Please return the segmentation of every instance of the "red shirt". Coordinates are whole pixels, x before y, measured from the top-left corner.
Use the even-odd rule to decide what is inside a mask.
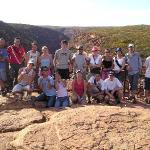
[[[84,80],[83,80],[79,83],[78,84],[77,80],[75,80],[74,85],[74,89],[76,93],[80,96],[83,96],[84,92]]]
[[[21,64],[23,60],[23,58],[25,54],[25,49],[22,47],[17,47],[13,45],[9,46],[7,50],[8,54],[9,62],[13,64]]]

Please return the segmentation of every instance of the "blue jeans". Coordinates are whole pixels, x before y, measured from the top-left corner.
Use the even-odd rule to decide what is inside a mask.
[[[56,108],[63,107],[68,107],[69,105],[69,97],[67,96],[63,97],[57,97],[56,100],[55,106]]]
[[[43,93],[42,93],[35,99],[38,101],[46,101],[46,107],[54,107],[56,99],[56,98],[55,94],[54,96],[48,96]]]
[[[128,77],[130,85],[130,90],[132,91],[136,91],[138,89],[138,85],[139,73],[137,73],[133,75],[128,75]]]

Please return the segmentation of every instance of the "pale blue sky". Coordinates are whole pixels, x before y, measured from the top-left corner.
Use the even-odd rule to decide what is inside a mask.
[[[1,6],[0,11],[0,20],[5,21],[3,22],[20,23],[38,25],[44,25],[67,26],[120,26],[127,25],[146,24],[150,24],[150,0],[1,0],[0,2]]]

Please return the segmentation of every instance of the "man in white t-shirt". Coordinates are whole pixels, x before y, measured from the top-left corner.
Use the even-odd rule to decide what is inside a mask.
[[[106,96],[105,97],[106,103],[109,103],[110,100],[112,100],[116,102],[116,104],[119,104],[122,96],[122,92],[121,92],[123,88],[123,87],[120,81],[114,76],[114,72],[112,71],[110,71],[108,75],[108,78],[104,80],[103,84],[103,88],[105,91]]]
[[[91,76],[91,77],[88,81],[88,91],[87,96],[88,94],[89,101],[90,103],[90,97],[92,97],[95,101],[96,99],[97,103],[101,102],[103,100],[104,96],[103,81],[100,76],[100,74],[98,74]]]
[[[146,67],[145,80],[144,88],[145,102],[149,104],[150,104],[149,96],[150,86],[150,56],[148,57],[147,57],[145,62],[144,65]]]

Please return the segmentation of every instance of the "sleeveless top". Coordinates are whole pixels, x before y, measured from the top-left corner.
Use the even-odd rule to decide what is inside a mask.
[[[62,82],[59,82],[58,84],[57,97],[64,97],[68,96],[66,87],[64,87]]]
[[[41,68],[43,66],[47,66],[48,68],[52,66],[51,65],[50,58],[43,58],[40,60]]]
[[[77,80],[75,80],[74,85],[74,89],[76,93],[80,96],[82,96],[84,92],[84,80],[80,82],[82,83],[78,83]]]

